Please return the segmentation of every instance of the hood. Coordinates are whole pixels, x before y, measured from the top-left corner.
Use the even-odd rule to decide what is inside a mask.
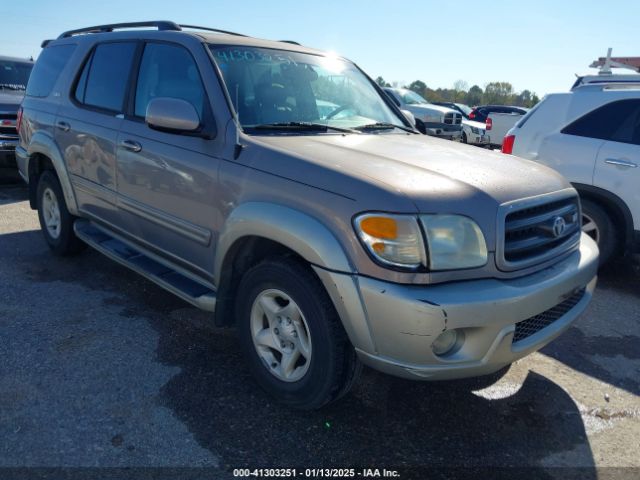
[[[353,197],[367,209],[379,209],[376,198],[385,198],[381,193],[405,196],[419,213],[451,213],[468,215],[484,226],[495,225],[498,205],[510,201],[569,188],[570,184],[558,173],[540,164],[515,157],[424,135],[382,134],[345,135],[322,134],[310,136],[251,136],[259,144],[295,157],[296,163],[275,161],[265,168],[275,174],[322,189]],[[378,188],[364,189],[358,187],[363,182]],[[494,237],[490,232],[485,232],[486,237]]]
[[[486,123],[466,119],[462,118],[462,124],[467,125],[471,127],[473,127],[484,130],[486,129]]]
[[[8,90],[0,89],[0,112],[17,112],[18,108],[22,101],[24,97],[24,91],[20,91]]]
[[[409,105],[406,105],[406,107],[410,107],[418,110],[422,110],[432,112],[437,112],[442,114],[451,113],[459,113],[454,110],[447,107],[431,104],[413,104]]]

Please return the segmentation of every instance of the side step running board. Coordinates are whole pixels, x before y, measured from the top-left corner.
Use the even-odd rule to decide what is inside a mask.
[[[155,260],[122,241],[109,234],[109,232],[84,219],[78,219],[74,224],[74,231],[80,239],[108,257],[133,270],[186,301],[203,310],[213,312],[216,304],[216,294],[214,290],[198,282]]]

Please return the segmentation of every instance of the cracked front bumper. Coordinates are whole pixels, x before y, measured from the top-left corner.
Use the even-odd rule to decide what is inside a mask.
[[[318,273],[333,299],[347,331],[362,361],[373,368],[397,376],[414,379],[434,380],[460,378],[492,373],[522,357],[541,348],[567,329],[588,305],[595,287],[598,262],[598,248],[590,238],[583,234],[580,249],[551,267],[523,277],[508,279],[481,279],[425,286],[401,285],[364,277],[325,272]],[[546,312],[564,302],[567,297],[583,289],[585,294],[552,322],[529,336],[514,343],[515,324]],[[441,357],[434,354],[430,344],[446,329],[460,329],[464,334],[464,341],[454,353]],[[354,294],[362,307],[361,313],[351,299]]]

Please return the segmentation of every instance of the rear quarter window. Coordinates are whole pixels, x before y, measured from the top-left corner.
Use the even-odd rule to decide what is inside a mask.
[[[561,133],[572,135],[626,143],[640,143],[640,99],[625,99],[606,104],[586,114],[563,129]]]
[[[26,90],[26,95],[34,97],[47,97],[51,92],[60,75],[77,46],[70,44],[65,45],[53,45],[44,49],[40,55],[31,73]]]

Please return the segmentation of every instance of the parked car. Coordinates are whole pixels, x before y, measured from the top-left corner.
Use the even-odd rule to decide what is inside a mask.
[[[418,94],[411,90],[406,89],[388,88],[384,88],[384,90],[398,107],[411,113],[415,117],[416,123],[416,128],[422,133],[451,140],[459,140],[462,134],[462,115],[452,109],[431,104]]]
[[[640,248],[640,155],[640,75],[599,75],[581,78],[570,92],[548,95],[510,130],[505,138],[502,151],[547,165],[562,173],[579,192],[582,200],[583,230],[597,242],[601,253],[600,260],[603,265],[617,254],[636,251]]]
[[[469,119],[469,115],[472,111],[472,108],[465,104],[450,102],[432,102],[433,104],[457,110],[462,116],[462,125],[463,129],[461,137],[461,142],[480,146],[490,145],[490,139],[489,132],[487,132],[485,123]]]
[[[562,176],[547,167],[419,134],[387,95],[351,61],[292,43],[263,40],[200,27],[182,27],[169,21],[97,26],[68,32],[45,44],[28,84],[19,124],[20,144],[16,150],[21,174],[28,183],[30,205],[38,211],[43,237],[54,254],[71,256],[87,244],[210,314],[213,324],[237,326],[241,347],[257,383],[280,401],[296,408],[318,408],[344,395],[353,384],[363,363],[389,374],[421,381],[476,376],[494,372],[547,344],[569,326],[590,302],[596,281],[598,251],[594,240],[580,232],[578,194]],[[338,105],[331,113],[318,112],[317,99]]]
[[[15,148],[18,142],[18,137],[16,129],[16,121],[18,108],[22,100],[33,64],[33,60],[4,56],[0,56],[0,168],[15,168]]]
[[[505,114],[523,115],[527,113],[528,109],[522,107],[499,105],[485,105],[474,107],[468,115],[470,119],[480,122],[485,123],[490,114],[494,113]]]
[[[490,138],[490,146],[495,147],[501,147],[504,138],[508,131],[522,118],[523,114],[513,113],[501,113],[493,112],[488,115],[485,123],[487,131],[489,132]]]

